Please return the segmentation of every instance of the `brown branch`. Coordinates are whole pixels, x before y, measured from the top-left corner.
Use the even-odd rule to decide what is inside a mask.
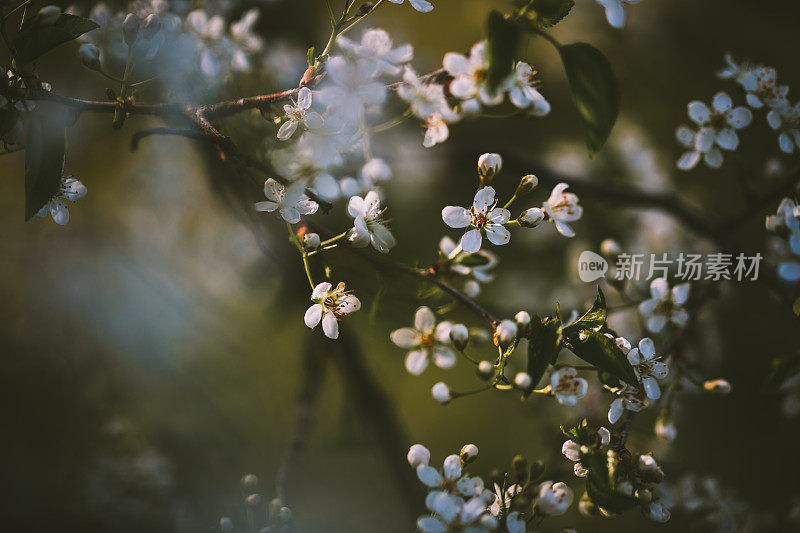
[[[398,264],[397,266],[400,270],[425,280],[435,285],[452,296],[466,307],[486,320],[494,331],[500,320],[474,300],[438,277],[438,273],[433,268],[423,269],[412,268],[405,265]]]

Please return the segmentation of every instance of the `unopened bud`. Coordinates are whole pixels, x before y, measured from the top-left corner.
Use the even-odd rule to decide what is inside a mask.
[[[655,433],[657,437],[668,442],[674,440],[677,435],[677,430],[672,420],[666,417],[660,417],[656,420],[655,427]]]
[[[303,236],[303,241],[304,247],[308,250],[315,250],[320,247],[321,243],[320,236],[316,233],[308,233]]]
[[[466,346],[468,342],[469,338],[469,331],[467,327],[463,324],[455,324],[450,330],[450,339],[453,344],[459,351],[463,350]]]
[[[727,394],[731,392],[732,388],[731,384],[727,380],[723,379],[718,379],[714,380],[711,380],[704,382],[703,386],[706,391],[718,394]]]
[[[459,110],[461,115],[467,117],[471,117],[479,114],[481,110],[481,106],[477,99],[472,98],[467,100],[462,101],[459,105]]]
[[[416,468],[420,466],[428,466],[430,459],[430,451],[424,446],[420,444],[415,444],[410,447],[407,457],[409,464],[412,468]]]
[[[607,259],[612,258],[618,256],[621,252],[621,246],[617,241],[613,239],[607,238],[601,242],[600,247],[601,254]]]
[[[257,476],[253,474],[247,474],[242,477],[241,482],[242,489],[246,492],[252,493],[257,490],[259,481]]]
[[[86,68],[97,71],[101,69],[101,65],[98,48],[94,44],[86,43],[79,47],[79,56],[82,63]]]
[[[361,5],[356,13],[356,17],[361,17],[365,16],[373,9],[374,5],[372,2],[366,2]]]
[[[373,158],[364,164],[361,171],[363,176],[366,181],[372,184],[390,180],[392,176],[392,171],[388,164],[381,158]]]
[[[124,41],[129,47],[134,44],[138,37],[140,26],[140,21],[133,13],[129,13],[125,18],[123,22],[122,29]]]
[[[479,375],[485,379],[491,378],[494,373],[494,367],[491,362],[486,360],[482,360],[478,365],[477,370]]]
[[[538,183],[538,179],[534,174],[530,174],[523,177],[520,182],[517,188],[516,195],[522,195],[527,194],[537,187]]]
[[[443,382],[437,382],[432,388],[432,395],[435,401],[444,404],[448,403],[452,398],[451,392],[448,386]]]
[[[479,295],[481,290],[480,285],[477,281],[473,280],[469,280],[464,284],[464,288],[463,290],[464,294],[471,298],[475,298]]]
[[[649,503],[652,499],[653,496],[651,491],[647,489],[640,489],[635,492],[635,497],[639,500],[645,503]]]
[[[518,455],[513,458],[512,462],[513,474],[516,480],[521,483],[524,483],[528,475],[528,464],[527,460],[524,456]]]
[[[490,184],[494,176],[499,173],[502,167],[502,157],[496,153],[485,153],[478,158],[478,170],[481,177],[485,184]]]
[[[530,375],[526,372],[520,372],[515,375],[514,382],[517,387],[521,389],[526,390],[530,388],[532,384],[532,379]]]
[[[51,25],[55,23],[60,17],[62,12],[60,8],[54,5],[49,5],[40,9],[38,13],[38,18],[39,22],[43,25]]]
[[[219,529],[221,533],[232,533],[234,530],[233,521],[228,517],[221,517],[219,523]]]
[[[518,329],[516,323],[510,320],[504,320],[496,327],[494,338],[495,344],[505,349],[507,347],[516,339]]]
[[[162,22],[160,18],[157,14],[149,14],[145,20],[143,32],[142,37],[146,40],[150,40],[154,37],[161,31],[162,27]]]
[[[245,498],[245,502],[248,506],[252,507],[256,507],[260,505],[262,501],[262,497],[258,494],[250,494]]]
[[[518,327],[520,335],[526,335],[530,329],[531,317],[529,313],[525,311],[519,311],[515,316],[515,321]]]
[[[546,216],[543,210],[539,208],[529,208],[520,215],[517,220],[523,226],[532,228],[538,226]]]
[[[473,444],[468,444],[463,446],[460,453],[460,457],[463,464],[468,464],[475,460],[478,454],[478,447]]]

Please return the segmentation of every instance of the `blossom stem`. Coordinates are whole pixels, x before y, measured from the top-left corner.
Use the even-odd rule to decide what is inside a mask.
[[[28,5],[32,0],[25,0],[25,1],[15,7],[8,12],[3,17],[4,20],[11,16],[13,13],[22,8]]]
[[[348,231],[346,231],[336,236],[321,242],[320,245],[320,249],[324,248],[341,240],[347,236]]]
[[[511,198],[509,200],[503,207],[504,209],[508,209],[518,197],[517,193],[515,192]]]

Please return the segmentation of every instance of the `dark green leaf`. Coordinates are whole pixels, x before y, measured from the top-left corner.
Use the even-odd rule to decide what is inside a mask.
[[[99,27],[96,23],[91,20],[68,14],[62,14],[54,23],[47,25],[36,23],[24,26],[21,32],[17,35],[12,44],[16,52],[16,58],[20,67],[27,64],[61,44],[71,41],[82,35]]]
[[[608,61],[602,52],[587,43],[576,43],[559,47],[560,52],[575,104],[583,124],[590,155],[597,153],[605,143],[614,125],[619,111],[620,95],[618,84]]]
[[[480,253],[472,253],[474,254],[465,255],[462,259],[457,262],[460,264],[469,267],[478,267],[483,266],[489,263],[491,259],[487,255]]]
[[[602,333],[589,330],[583,330],[575,337],[564,339],[565,345],[580,358],[604,371],[609,373],[630,384],[638,384],[639,381],[625,354],[616,344],[614,339],[608,337]]]
[[[26,154],[25,185],[26,193],[25,220],[29,220],[55,195],[60,186],[64,163],[66,147],[64,122],[38,109],[35,113],[28,114],[26,121]]]
[[[487,80],[490,91],[494,91],[507,76],[512,72],[520,38],[520,26],[513,21],[505,18],[503,14],[496,10],[492,10],[489,14],[487,21],[489,68],[487,76]]]
[[[560,319],[556,316],[550,316],[541,321],[538,316],[533,316],[531,322],[531,333],[528,345],[528,358],[526,371],[532,377],[532,385],[531,390],[525,392],[525,396],[529,395],[537,386],[549,365],[554,364],[561,349],[562,335],[562,327]]]
[[[606,304],[604,295],[598,284],[596,298],[591,308],[581,317],[571,324],[564,327],[564,334],[565,338],[576,337],[582,332],[587,331],[600,331],[606,326],[607,314]]]
[[[529,8],[525,15],[528,21],[542,28],[548,28],[553,26],[566,17],[575,4],[574,0],[532,0]]]

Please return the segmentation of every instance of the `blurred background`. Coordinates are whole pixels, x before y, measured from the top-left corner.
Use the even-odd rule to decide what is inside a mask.
[[[71,207],[71,222],[63,228],[40,218],[24,223],[24,154],[0,157],[0,324],[0,400],[4,432],[0,444],[0,501],[5,531],[215,531],[221,515],[246,524],[239,479],[244,472],[258,475],[266,502],[274,496],[272,484],[294,426],[297,394],[308,381],[320,390],[306,444],[289,476],[288,497],[298,531],[411,531],[425,506],[403,455],[411,443],[425,443],[436,464],[471,441],[482,451],[472,471],[486,477],[518,454],[548,462],[546,478],[567,481],[580,497],[583,485],[561,454],[560,424],[571,425],[582,415],[601,425],[611,399],[592,381],[590,395],[572,409],[538,397],[523,403],[513,394],[481,394],[441,406],[431,401],[430,386],[441,379],[460,391],[477,386],[472,366],[463,363],[447,373],[432,367],[418,378],[404,371],[404,351],[389,343],[389,331],[409,324],[424,295],[417,280],[382,274],[346,251],[331,257],[332,276],[354,286],[365,307],[344,323],[346,342],[330,342],[301,322],[308,303],[307,282],[280,219],[248,213],[224,184],[230,172],[190,139],[150,137],[133,153],[128,146],[133,131],[161,124],[155,119],[132,117],[122,132],[111,131],[110,117],[85,114],[71,131],[66,170],[87,184],[89,195]],[[501,196],[512,193],[521,175],[541,169],[602,183],[676,192],[710,217],[723,218],[745,207],[740,180],[757,190],[797,163],[781,153],[761,114],[742,135],[742,148],[718,171],[678,172],[673,164],[683,150],[674,139],[675,128],[686,121],[686,103],[725,90],[743,104],[740,87],[714,77],[726,52],[777,68],[781,82],[797,88],[800,6],[793,0],[774,0],[767,5],[743,0],[646,0],[629,8],[625,30],[609,28],[600,5],[592,0],[578,0],[573,12],[553,33],[562,42],[589,41],[608,55],[622,87],[622,111],[606,149],[589,160],[557,54],[541,39],[525,43],[523,59],[538,66],[552,111],[545,119],[483,119],[454,125],[449,142],[430,150],[421,148],[421,129],[411,121],[381,137],[373,150],[393,167],[395,179],[384,187],[398,244],[389,257],[408,264],[431,264],[441,235],[458,236],[440,221],[443,205],[467,205],[473,194],[476,158],[485,151],[509,156],[496,185]],[[655,440],[652,428],[658,408],[647,409],[635,422],[629,448],[643,452],[653,449],[670,481],[690,473],[712,476],[754,511],[785,515],[798,493],[797,420],[782,417],[780,395],[760,392],[772,358],[798,350],[797,319],[761,283],[730,284],[700,315],[687,344],[701,376],[730,378],[734,391],[727,397],[686,393],[681,397],[676,440],[668,446]],[[572,241],[560,237],[550,225],[514,234],[510,244],[499,250],[498,280],[486,286],[478,300],[503,317],[522,309],[541,314],[583,308],[593,297],[595,286],[578,281],[575,256],[612,236],[629,251],[699,253],[713,248],[662,214],[626,209],[584,198],[585,214]],[[257,31],[264,38],[269,76],[237,77],[215,93],[220,98],[291,88],[304,69],[305,48],[325,46],[328,24],[324,0],[263,1]],[[483,37],[485,16],[491,8],[511,10],[505,1],[439,0],[433,13],[422,15],[405,5],[386,4],[364,25],[387,28],[396,43],[413,43],[418,72],[436,69],[446,51],[464,51]],[[75,44],[67,44],[38,62],[39,75],[61,94],[102,100],[107,82],[81,68]],[[567,515],[545,522],[547,532],[570,526],[582,531],[685,530],[691,517],[676,513],[666,526],[647,521],[635,511],[616,521],[588,520],[573,507]],[[257,115],[226,121],[226,130],[258,153],[276,129]],[[753,216],[735,237],[752,249],[768,250],[763,218],[778,202]],[[639,338],[635,316],[617,312],[610,321],[620,332]],[[319,220],[331,228],[346,227],[343,204]],[[481,326],[458,306],[447,318]],[[314,357],[321,376],[305,375],[305,357]],[[231,9],[233,19],[255,4],[244,3]],[[543,202],[550,190],[536,190],[530,201]],[[154,88],[139,99],[162,97]]]

